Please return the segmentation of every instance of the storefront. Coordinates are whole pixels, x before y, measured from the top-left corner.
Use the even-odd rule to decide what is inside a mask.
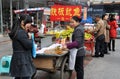
[[[120,23],[120,11],[119,6],[120,8],[120,3],[116,3],[112,4],[104,5],[104,8],[107,14],[108,13],[115,14],[116,15],[116,19],[119,25]]]
[[[13,10],[23,9],[31,7],[30,8],[41,6],[41,5],[44,6],[44,3],[41,2],[41,0],[34,1],[30,0],[0,0],[0,34],[3,34],[4,30],[4,26],[5,28],[6,26],[11,28],[12,26],[12,22],[13,24],[14,19],[16,16],[13,12]],[[45,2],[44,0],[43,2]]]
[[[119,18],[120,16],[120,9],[117,7],[120,7],[120,3],[111,3],[109,4],[97,4],[91,5],[89,8],[89,12],[88,10],[89,13],[88,14],[94,17],[96,15],[100,15],[101,16],[106,13],[111,13],[117,15]],[[119,19],[118,23],[120,23],[120,18],[117,19]]]

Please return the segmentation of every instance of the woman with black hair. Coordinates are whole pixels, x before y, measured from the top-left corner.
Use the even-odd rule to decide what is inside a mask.
[[[12,41],[13,53],[11,62],[10,67],[10,75],[13,77],[15,77],[15,79],[31,79],[32,76],[35,72],[36,71],[32,61],[32,51],[31,53],[32,47],[32,42],[31,35],[27,32],[29,32],[29,29],[31,25],[32,21],[31,17],[28,15],[22,14],[24,15],[19,16],[21,17],[17,19],[14,24],[10,33],[9,34],[10,37]]]
[[[75,64],[75,68],[77,75],[77,79],[84,79],[84,69],[83,65],[85,65],[83,63],[85,54],[84,43],[84,29],[83,25],[80,24],[81,20],[82,19],[77,16],[73,16],[70,21],[70,25],[74,28],[74,31],[72,35],[72,42],[69,43],[64,46],[66,48],[71,49],[76,48],[77,50],[76,59]]]
[[[109,19],[110,31],[110,41],[108,45],[109,49],[110,52],[111,50],[111,42],[112,44],[112,51],[115,51],[115,40],[117,36],[117,30],[116,30],[118,26],[115,18],[115,15],[111,14],[110,15]]]

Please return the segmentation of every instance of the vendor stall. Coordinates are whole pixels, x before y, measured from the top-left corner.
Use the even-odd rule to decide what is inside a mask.
[[[66,25],[66,28],[62,30],[58,30],[52,29],[54,30],[49,30],[44,34],[40,34],[39,37],[40,43],[39,41],[40,45],[40,49],[37,50],[37,54],[36,58],[33,59],[33,61],[35,65],[35,66],[38,70],[41,69],[39,70],[44,70],[49,72],[53,72],[60,71],[60,79],[66,79],[65,76],[67,73],[68,77],[72,76],[70,75],[71,73],[69,67],[70,66],[68,58],[69,59],[70,59],[69,56],[69,52],[68,54],[69,50],[67,49],[62,49],[62,44],[65,44],[66,42],[70,42],[70,38],[74,29],[73,30],[70,26]],[[56,5],[51,7],[50,21],[69,21],[72,16],[77,15],[80,17],[81,11],[81,6],[66,6]],[[84,26],[85,30],[85,42],[86,50],[90,51],[91,53],[92,54],[93,54],[94,46],[94,36],[88,33],[87,30],[95,28],[91,26],[94,26],[92,25],[87,25],[87,24]],[[74,65],[73,68],[74,70]]]
[[[41,69],[39,70],[44,70],[49,72],[53,72],[60,71],[60,79],[66,79],[66,75],[67,76],[68,76],[67,78],[70,78],[71,74],[69,67],[69,53],[68,55],[69,50],[67,49],[62,49],[62,47],[61,47],[63,43],[67,42],[67,38],[70,37],[73,31],[73,29],[68,26],[66,26],[66,29],[60,30],[55,30],[54,28],[51,30],[47,30],[49,31],[44,34],[40,34],[39,36],[40,40],[40,49],[37,50],[37,54],[36,58],[33,59],[33,61],[35,65],[35,66],[38,70]],[[51,7],[50,16],[50,21],[54,21],[55,24],[55,21],[66,21],[70,20],[70,18],[75,15],[76,15],[80,16],[81,12],[81,6],[68,6],[56,5]],[[59,16],[58,18],[55,16]],[[61,15],[64,14],[66,15]],[[71,14],[73,15],[68,15]]]
[[[71,74],[70,70],[68,68],[68,58],[69,54],[68,56],[68,50],[67,49],[63,49],[61,48],[61,44],[53,44],[47,47],[42,48],[42,49],[37,51],[37,57],[33,59],[34,64],[37,69],[39,70],[43,70],[48,72],[52,72],[55,73],[56,71],[60,71],[60,79],[65,79],[65,75],[69,77],[68,78],[72,75],[69,74]]]
[[[84,24],[85,32],[85,43],[84,44],[86,48],[86,51],[90,53],[90,55],[93,55],[94,51],[94,49],[95,43],[94,45],[95,41],[94,38],[94,34],[92,34],[87,31],[92,30],[95,28],[94,25],[95,24],[90,24],[86,23],[88,24]]]

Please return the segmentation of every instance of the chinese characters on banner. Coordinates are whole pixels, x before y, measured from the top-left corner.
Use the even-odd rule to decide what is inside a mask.
[[[82,7],[80,6],[65,6],[59,5],[55,5],[51,7],[50,16],[50,20],[53,21],[69,21],[72,16],[76,16],[81,17],[81,13],[83,13],[81,11]]]

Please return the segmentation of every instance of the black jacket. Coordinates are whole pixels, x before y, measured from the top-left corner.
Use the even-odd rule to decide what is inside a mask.
[[[32,61],[32,51],[31,53],[32,47],[32,40],[27,38],[29,37],[28,36],[26,31],[22,29],[19,29],[16,34],[15,38],[12,39],[13,52],[10,68],[10,75],[14,77],[25,77],[32,76],[35,72],[35,68]]]

